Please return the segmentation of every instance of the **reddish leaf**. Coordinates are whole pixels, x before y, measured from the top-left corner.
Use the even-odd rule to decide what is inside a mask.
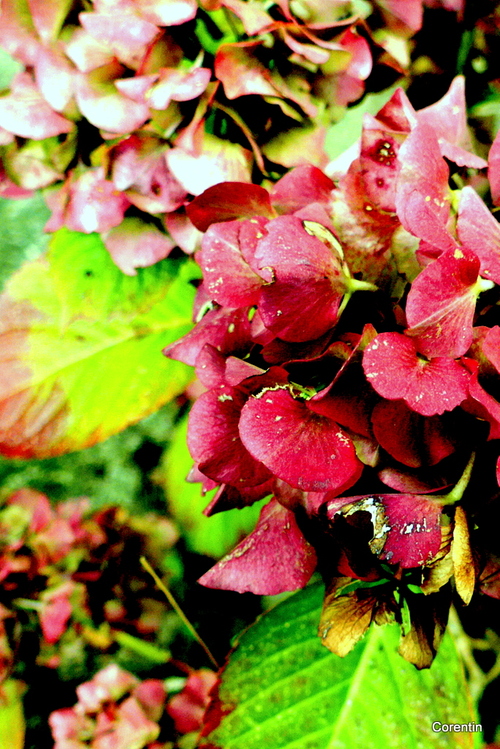
[[[243,390],[226,385],[222,385],[201,395],[193,406],[189,417],[188,440],[189,451],[202,473],[220,483],[227,483],[232,485],[253,486],[260,484],[270,478],[270,472],[259,460],[254,458],[242,444],[238,429],[240,414],[248,396]]]
[[[361,465],[356,456],[352,442],[333,420],[310,411],[306,402],[293,398],[286,389],[267,389],[257,397],[251,397],[242,410],[239,430],[243,444],[255,458],[259,460],[277,476],[294,487],[308,491],[323,491],[334,490],[360,473]]]
[[[456,408],[467,396],[467,387],[470,375],[461,364],[449,358],[438,357],[427,361],[418,356],[415,344],[411,338],[398,333],[389,332],[380,334],[366,349],[363,359],[363,367],[368,380],[378,393],[389,400],[403,399],[411,409],[425,416],[432,416]]]
[[[464,354],[469,348],[473,339],[472,325],[476,302],[480,289],[478,283],[479,261],[476,255],[465,248],[456,249],[444,253],[426,267],[413,282],[406,304],[406,315],[409,327],[406,334],[413,337],[418,351],[428,357],[448,356],[455,358]]]
[[[275,215],[270,202],[269,193],[260,186],[246,183],[224,182],[210,187],[188,204],[187,213],[190,219],[197,229],[203,232],[207,231],[211,224],[218,222],[261,216],[271,219]]]
[[[30,74],[26,72],[19,72],[12,81],[10,93],[0,97],[0,126],[7,131],[24,138],[39,140],[70,132],[74,128],[74,124],[58,114],[50,107],[37,88]]]
[[[272,595],[301,588],[308,582],[316,566],[316,555],[314,549],[305,539],[297,525],[294,513],[285,508],[274,499],[263,508],[255,530],[231,552],[200,578],[199,582],[206,587],[243,592],[251,592],[258,595]]]
[[[268,282],[262,289],[259,310],[266,327],[279,337],[287,341],[299,342],[316,339],[328,330],[336,322],[341,299],[346,290],[346,279],[337,249],[308,232],[301,221],[293,216],[283,216],[269,222],[266,227],[266,235],[259,241],[255,254],[255,267],[259,269]]]
[[[472,187],[466,185],[461,192],[457,225],[457,233],[462,244],[475,253],[480,261],[481,267],[480,271],[481,275],[500,284],[500,226],[498,222]]]

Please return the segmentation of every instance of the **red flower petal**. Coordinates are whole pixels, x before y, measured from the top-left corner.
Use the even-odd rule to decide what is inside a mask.
[[[500,204],[500,130],[496,136],[490,150],[488,160],[488,175],[493,202],[496,206]]]
[[[308,164],[299,166],[289,172],[276,183],[271,192],[271,202],[279,213],[292,213],[312,203],[327,203],[335,186],[332,180],[316,167]]]
[[[380,334],[366,349],[363,359],[363,366],[367,379],[378,393],[389,400],[404,399],[410,408],[425,416],[432,416],[456,408],[467,396],[467,387],[470,375],[462,365],[452,359],[439,357],[426,361],[418,357],[415,343],[410,337],[397,333],[389,332]]]
[[[456,446],[449,436],[441,419],[437,416],[425,417],[412,410],[402,401],[382,401],[375,406],[372,416],[373,430],[375,436],[381,447],[397,460],[405,465],[416,468],[425,465],[434,465],[449,455],[455,450]]]
[[[461,75],[454,78],[447,93],[437,102],[417,112],[418,122],[432,127],[437,137],[442,155],[461,166],[467,166],[477,168],[484,168],[487,164],[483,159],[470,152],[472,144],[467,125],[467,113],[465,95],[465,79]]]
[[[250,340],[250,324],[247,310],[222,309],[218,308],[211,310],[205,314],[195,328],[185,336],[163,350],[164,355],[192,366],[196,366],[198,354],[208,342],[223,354],[246,353]]]
[[[255,486],[264,482],[271,477],[269,470],[251,455],[243,445],[240,438],[238,427],[241,411],[248,396],[241,389],[224,385],[202,394],[194,404],[189,417],[188,438],[188,447],[193,458],[199,465],[199,470],[207,476],[221,483],[227,483],[237,486]]]
[[[460,241],[477,255],[481,264],[480,274],[500,284],[500,226],[498,222],[472,187],[466,185],[461,192],[457,225],[457,231]]]
[[[416,236],[443,250],[456,248],[457,244],[448,232],[446,226],[450,210],[448,180],[449,170],[441,154],[435,133],[429,126],[419,124],[413,129],[400,149],[398,156],[401,166],[397,187],[396,206],[399,219],[405,228]]]
[[[268,219],[256,218],[243,221],[238,220],[213,224],[204,235],[198,261],[203,271],[206,289],[212,299],[223,306],[231,307],[252,306],[258,302],[263,279],[252,270],[247,260],[251,251],[256,245],[259,238],[263,236],[263,230]]]
[[[285,508],[274,499],[263,508],[255,530],[231,552],[200,578],[199,582],[207,587],[242,592],[251,592],[258,595],[272,595],[301,588],[308,582],[316,566],[316,555],[314,549],[305,539],[297,525],[294,513]]]
[[[440,519],[442,511],[442,507],[438,502],[422,497],[410,495],[386,495],[381,497],[387,520],[390,527],[384,547],[380,557],[393,564],[400,564],[404,568],[410,568],[424,565],[436,556],[440,548],[441,542],[441,534]]]
[[[266,226],[266,236],[259,241],[255,254],[255,267],[262,271],[269,283],[262,288],[259,309],[265,326],[283,340],[299,342],[316,339],[324,333],[336,322],[339,305],[346,288],[345,278],[337,251],[318,238],[308,233],[299,219],[293,216],[283,216],[269,222]]]
[[[479,261],[476,255],[465,248],[456,249],[444,253],[424,269],[414,281],[408,296],[406,314],[409,327],[407,334],[415,338],[415,343],[419,352],[429,357],[449,356],[455,358],[464,354],[471,345],[473,337],[472,325],[476,302],[479,291],[477,284],[479,269]]]
[[[358,475],[361,465],[356,456],[352,442],[333,420],[312,412],[304,401],[294,399],[286,389],[274,390],[270,389],[262,392],[259,396],[250,398],[243,408],[240,423],[240,434],[243,443],[252,455],[276,475],[294,487],[308,491],[323,491],[334,490],[346,482],[354,475]]]
[[[217,222],[260,216],[271,218],[275,215],[270,202],[269,193],[263,188],[258,185],[234,182],[224,182],[210,187],[191,201],[187,207],[187,213],[194,226],[201,231],[206,232],[210,225]]]

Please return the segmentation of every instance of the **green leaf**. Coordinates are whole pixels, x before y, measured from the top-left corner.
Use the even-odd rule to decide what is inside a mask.
[[[348,108],[342,119],[329,128],[325,140],[325,150],[329,158],[333,160],[339,156],[360,138],[362,129],[363,115],[367,113],[374,115],[380,110],[393,94],[398,85],[395,85],[376,94],[367,94],[360,103],[352,107]]]
[[[23,749],[24,745],[25,725],[22,702],[21,697],[24,690],[22,683],[13,679],[9,679],[0,685],[0,749]]]
[[[17,73],[23,70],[23,65],[12,57],[7,51],[0,47],[0,90],[9,88],[13,77]]]
[[[2,228],[2,244],[0,270],[0,290],[8,278],[8,277],[26,261],[36,259],[45,249],[49,239],[48,235],[43,233],[43,227],[51,215],[40,192],[32,197],[18,200],[0,198],[0,224]]]
[[[218,559],[235,546],[240,540],[254,529],[262,507],[268,500],[264,499],[247,508],[230,510],[207,518],[203,513],[204,508],[208,505],[216,490],[209,492],[203,497],[201,493],[201,485],[186,482],[186,478],[193,465],[186,443],[187,431],[187,416],[182,419],[177,427],[172,438],[172,442],[162,458],[162,466],[155,476],[165,489],[171,515],[180,526],[188,546],[192,551]]]
[[[445,635],[438,655],[430,669],[418,671],[397,653],[399,630],[395,626],[372,627],[364,640],[345,658],[339,658],[322,646],[316,634],[323,596],[323,586],[315,584],[297,593],[260,618],[242,637],[223,673],[217,702],[211,712],[223,716],[221,722],[207,737],[205,746],[215,749],[358,749],[433,749],[456,747],[473,747],[478,734],[471,732],[433,732],[432,722],[467,724],[474,719],[462,669],[451,636]]]
[[[0,300],[0,450],[8,457],[45,458],[80,449],[101,441],[155,411],[183,390],[192,377],[191,368],[162,356],[162,349],[190,329],[194,288],[189,282],[200,273],[191,260],[166,260],[139,271],[133,278],[125,275],[114,265],[98,234],[86,235],[62,229],[52,237],[47,255],[25,265],[11,277]]]

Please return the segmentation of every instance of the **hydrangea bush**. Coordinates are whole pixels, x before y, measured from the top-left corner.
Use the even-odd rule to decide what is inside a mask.
[[[431,734],[431,721],[470,723],[483,688],[500,673],[500,651],[494,618],[500,596],[499,505],[500,373],[500,232],[495,213],[500,208],[499,15],[497,4],[436,0],[2,0],[0,35],[0,207],[6,263],[0,270],[0,500],[0,749],[23,749],[25,727],[20,696],[26,691],[27,749],[49,744],[47,714],[56,749],[246,749],[306,745],[312,749],[346,747],[457,746],[477,749],[471,730],[456,736]],[[232,636],[264,607],[265,614],[236,640],[218,674],[201,666],[217,662],[205,643],[181,635],[182,612],[152,566],[166,579],[222,663]],[[101,442],[167,404],[164,410],[102,446],[104,452],[63,455]],[[474,120],[473,134],[467,127],[466,89]],[[94,499],[72,497],[98,485]],[[439,30],[445,29],[450,48],[440,49]],[[162,488],[172,519],[161,512]],[[489,650],[483,661],[473,649]]]
[[[400,88],[374,118],[366,115],[357,156],[336,184],[315,166],[298,166],[270,190],[228,182],[208,189],[188,206],[188,216],[204,234],[198,260],[204,276],[197,297],[197,325],[187,336],[166,349],[166,355],[193,365],[206,391],[196,400],[190,415],[188,443],[195,465],[190,479],[202,482],[204,490],[220,487],[205,512],[209,515],[272,495],[253,533],[199,580],[204,586],[270,595],[302,588],[317,567],[326,581],[326,596],[319,631],[325,645],[340,656],[350,651],[372,622],[398,621],[402,626],[400,653],[419,668],[431,665],[444,630],[453,589],[467,605],[476,586],[489,596],[499,597],[500,567],[491,528],[497,502],[499,458],[495,440],[500,437],[498,300],[500,236],[497,221],[472,185],[485,194],[489,183],[475,171],[488,168],[492,204],[500,204],[499,137],[490,150],[489,164],[473,153],[467,129],[463,79],[458,77],[442,100],[417,112]],[[450,170],[461,189],[450,189]]]

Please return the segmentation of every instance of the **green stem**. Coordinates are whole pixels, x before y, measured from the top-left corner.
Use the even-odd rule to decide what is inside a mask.
[[[191,624],[168,588],[161,580],[151,566],[145,557],[141,557],[140,560],[141,564],[153,578],[157,586],[164,594],[169,602],[193,637],[198,642],[217,669],[221,668],[207,646]]]

